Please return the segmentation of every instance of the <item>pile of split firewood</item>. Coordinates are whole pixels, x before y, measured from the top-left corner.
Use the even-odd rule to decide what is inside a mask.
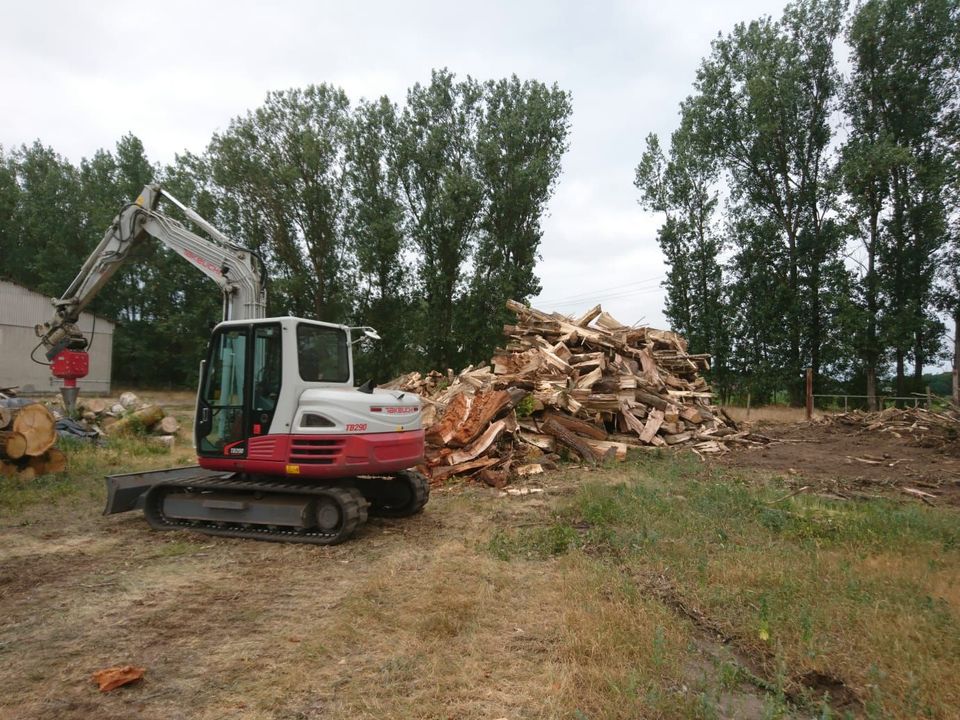
[[[700,371],[709,368],[709,355],[688,353],[685,339],[670,331],[624,326],[597,306],[578,318],[545,313],[509,300],[507,307],[517,315],[516,325],[505,325],[506,347],[497,351],[490,365],[455,373],[412,373],[393,380],[384,387],[419,393],[423,400],[427,447],[424,471],[435,484],[453,476],[474,476],[498,488],[518,476],[532,475],[554,468],[560,457],[573,455],[589,465],[625,459],[629,448],[687,446],[699,453],[725,452],[728,444],[761,444],[710,403],[712,395]]]
[[[67,464],[66,455],[55,446],[58,438],[55,416],[43,405],[38,403],[26,403],[8,388],[0,394],[0,475],[7,477],[15,476],[29,481],[36,476],[65,471]]]
[[[928,409],[923,407],[891,408],[874,412],[855,411],[823,416],[822,422],[833,425],[853,429],[861,433],[883,433],[896,438],[907,438],[916,443],[928,447],[939,447],[957,443],[960,436],[960,408],[951,405],[940,409]]]
[[[78,407],[82,421],[87,428],[99,434],[114,436],[129,433],[144,434],[152,442],[173,447],[180,425],[176,418],[167,414],[159,405],[144,403],[134,392],[123,392],[115,402],[100,398],[81,398]]]

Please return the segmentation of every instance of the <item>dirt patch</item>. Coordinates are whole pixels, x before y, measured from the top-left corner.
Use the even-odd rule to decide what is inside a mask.
[[[923,438],[897,437],[890,433],[858,431],[841,426],[813,422],[784,425],[759,423],[754,430],[778,441],[760,449],[731,452],[717,460],[725,466],[779,475],[792,487],[811,486],[811,490],[843,497],[856,496],[894,495],[900,498],[913,497],[904,493],[904,488],[916,489],[932,495],[931,502],[960,508],[960,444],[925,446]]]

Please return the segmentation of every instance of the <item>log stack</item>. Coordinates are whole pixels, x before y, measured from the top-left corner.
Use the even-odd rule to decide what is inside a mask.
[[[561,456],[574,457],[589,465],[626,458],[629,449],[688,446],[699,452],[722,452],[726,439],[734,440],[743,435],[729,418],[710,403],[712,393],[700,372],[709,368],[709,355],[689,353],[684,339],[672,331],[622,325],[598,305],[579,317],[543,312],[509,300],[506,306],[517,316],[516,324],[505,326],[506,346],[497,350],[489,365],[453,373],[412,373],[396,379],[384,387],[419,393],[423,399],[427,446],[425,472],[436,484],[454,475],[472,476],[498,487],[517,476],[536,474],[555,467]]]
[[[55,446],[57,441],[56,422],[54,415],[42,404],[29,404],[21,407],[13,406],[0,408],[0,475],[28,480],[37,476],[65,471],[67,464],[66,455]]]
[[[175,438],[180,429],[179,423],[175,417],[167,414],[160,406],[143,402],[137,395],[131,392],[123,392],[116,402],[100,398],[90,398],[82,399],[79,404],[80,416],[87,427],[108,436],[143,433],[148,434],[152,440],[171,448],[175,443]]]

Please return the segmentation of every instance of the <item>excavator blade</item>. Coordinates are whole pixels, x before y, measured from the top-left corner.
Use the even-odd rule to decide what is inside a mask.
[[[233,473],[206,470],[197,465],[153,471],[106,476],[107,501],[103,513],[105,515],[120,513],[143,508],[145,493],[157,484],[216,478],[229,478]]]

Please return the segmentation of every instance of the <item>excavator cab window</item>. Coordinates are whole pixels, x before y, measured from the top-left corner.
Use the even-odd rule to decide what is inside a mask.
[[[198,449],[202,454],[231,455],[241,455],[245,453],[243,443],[247,436],[244,420],[244,411],[246,404],[246,370],[247,364],[248,326],[224,330],[214,336],[201,398],[200,413],[198,420]]]
[[[346,334],[342,329],[301,323],[297,327],[298,363],[301,378],[308,382],[327,382],[344,383],[350,380],[349,355]]]

